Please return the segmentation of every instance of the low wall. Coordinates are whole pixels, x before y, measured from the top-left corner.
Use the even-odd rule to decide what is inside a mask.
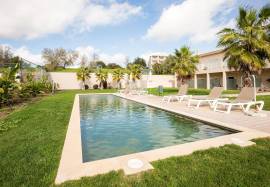
[[[147,81],[147,77],[149,77],[148,86],[150,88],[159,87],[157,86],[162,85],[164,87],[176,87],[176,85],[175,76],[173,75],[153,75],[149,76],[145,75],[143,77],[145,76],[144,80],[145,78]]]
[[[78,80],[77,81],[77,77],[76,73],[70,72],[50,72],[49,75],[50,78],[53,82],[58,84],[60,90],[77,89],[81,89],[82,87],[82,82]],[[147,75],[143,75],[139,81],[136,81],[136,85],[140,87],[145,87],[152,88],[161,85],[165,87],[175,87],[175,77],[172,75],[153,75],[149,76]],[[94,84],[99,84],[99,83],[96,78],[95,73],[91,73],[91,78],[85,82],[91,88],[92,88]],[[110,86],[114,88],[117,88],[117,84],[112,78],[112,74],[109,73],[108,78],[108,86]],[[125,75],[123,80],[121,80],[121,87],[124,88],[128,81],[128,75]]]

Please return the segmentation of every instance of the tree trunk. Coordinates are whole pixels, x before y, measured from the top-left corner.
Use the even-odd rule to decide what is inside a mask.
[[[121,89],[121,82],[119,81],[118,80],[117,85],[118,89]]]
[[[243,81],[243,86],[246,87],[252,87],[253,85],[252,79],[251,78],[251,74],[249,72],[245,72],[244,78]]]
[[[85,81],[83,81],[83,88],[81,89],[85,90]]]
[[[99,88],[102,89],[102,81],[100,81],[99,84]]]
[[[182,85],[183,79],[181,76],[178,76],[176,77],[177,81],[177,86],[178,88]]]
[[[103,89],[107,89],[107,81],[103,81],[102,86],[103,84]]]

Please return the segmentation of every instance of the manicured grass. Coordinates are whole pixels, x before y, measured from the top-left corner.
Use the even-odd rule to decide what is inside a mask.
[[[49,96],[36,103],[32,103],[20,111],[16,111],[0,122],[5,131],[1,131],[0,138],[0,186],[50,186],[53,182],[55,178],[63,145],[73,103],[75,94],[81,91],[69,91],[59,93],[53,96]],[[116,90],[93,90],[96,92],[113,92]],[[81,92],[85,93],[94,91],[84,91]]]
[[[67,69],[61,68],[58,68],[52,72],[76,72],[74,73],[78,72],[79,68],[65,68]],[[107,73],[111,73],[116,69],[111,69],[103,68],[103,70],[109,72]],[[95,72],[96,70],[97,69],[92,69],[92,72]]]
[[[79,68],[64,68],[66,69],[62,68],[58,68],[53,71],[54,72],[78,72]]]
[[[173,157],[164,160],[153,162],[154,170],[134,176],[124,176],[122,172],[110,172],[109,174],[101,175],[94,177],[83,178],[82,180],[69,182],[64,183],[62,186],[153,186],[157,187],[172,186],[222,186],[226,187],[243,186],[269,186],[270,182],[270,139],[261,139],[256,141],[257,145],[245,148],[241,148],[234,145],[227,145],[221,148],[210,149],[205,151],[199,151],[192,154],[192,155],[180,157]]]
[[[56,95],[46,97],[39,101],[11,114],[6,118],[0,122],[9,127],[0,133],[0,186],[53,186],[59,163],[66,132],[75,94],[79,92],[113,92],[116,90],[90,90],[88,91],[69,91],[57,93]],[[261,139],[256,141],[257,145],[245,148],[241,148],[237,146],[230,145],[220,148],[197,152],[191,155],[182,157],[174,157],[164,160],[153,162],[154,170],[134,176],[124,176],[122,172],[111,172],[107,174],[94,177],[88,177],[81,180],[64,183],[63,186],[268,186],[270,183],[270,139]],[[266,107],[270,109],[269,96],[264,96],[267,101]]]
[[[210,91],[211,90],[205,89],[197,89],[189,88],[188,93],[188,94],[193,95],[208,95]],[[167,95],[176,94],[178,92],[178,88],[164,88],[162,96],[163,95]],[[224,89],[223,94],[238,94],[239,92],[239,90],[225,90]],[[149,93],[156,95],[160,95],[158,93],[158,89],[156,88],[150,88],[148,89]]]
[[[260,100],[264,101],[264,108],[262,109],[266,110],[270,110],[270,95],[266,95],[264,96],[257,96],[257,100],[259,101]]]

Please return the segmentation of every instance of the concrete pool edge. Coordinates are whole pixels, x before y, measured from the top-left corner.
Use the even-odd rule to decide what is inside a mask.
[[[79,95],[94,95],[92,94],[76,94],[68,127],[57,174],[55,181],[56,185],[69,180],[74,180],[82,178],[80,177],[93,176],[99,174],[103,174],[113,170],[116,171],[122,169],[124,170],[125,174],[132,174],[146,170],[153,169],[150,162],[174,156],[181,156],[190,154],[195,151],[199,150],[203,150],[215,147],[219,147],[228,144],[237,144],[241,146],[245,146],[252,145],[251,139],[265,137],[269,136],[270,134],[259,131],[243,127],[232,125],[234,124],[224,123],[211,119],[205,118],[187,113],[171,110],[166,106],[162,107],[154,104],[141,102],[135,99],[129,98],[121,95],[122,98],[131,100],[157,108],[195,119],[203,121],[230,129],[234,129],[239,132],[233,134],[221,136],[213,138],[201,140],[193,142],[171,146],[132,154],[83,163],[82,160],[82,154],[81,137],[80,122]],[[140,159],[143,163],[143,167],[138,169],[130,169],[127,165],[129,159]],[[114,94],[112,95],[121,96],[118,94]]]

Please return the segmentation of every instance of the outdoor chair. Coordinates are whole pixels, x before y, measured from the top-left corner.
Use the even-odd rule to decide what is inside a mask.
[[[193,97],[191,95],[187,95],[188,89],[188,85],[186,84],[182,84],[184,85],[181,85],[178,91],[177,95],[173,95],[165,96],[163,97],[162,102],[166,102],[167,101],[168,103],[175,99],[180,102],[184,100],[185,98],[189,98]]]
[[[215,106],[216,102],[226,100],[228,100],[228,98],[220,98],[223,90],[223,87],[214,87],[210,92],[208,96],[206,97],[202,97],[198,98],[200,97],[194,98],[194,97],[188,100],[188,107],[195,107],[192,104],[195,104],[195,106],[196,109],[199,108],[202,103],[204,103],[209,104],[212,109]]]
[[[257,108],[257,112],[261,111],[262,110],[264,105],[264,101],[255,101],[256,93],[255,91],[254,93],[254,88],[252,87],[243,87],[237,98],[231,101],[217,101],[214,107],[214,111],[222,112],[226,113],[230,113],[233,106],[234,107],[240,107],[243,111],[245,113],[249,113],[251,106],[256,106]],[[222,106],[226,109],[224,110],[222,110],[218,108]]]

